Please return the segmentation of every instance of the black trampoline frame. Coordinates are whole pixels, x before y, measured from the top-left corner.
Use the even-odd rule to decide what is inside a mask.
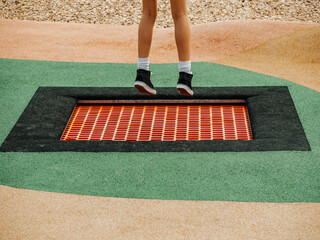
[[[270,151],[311,151],[311,149],[287,86],[259,86],[257,87],[193,87],[195,93],[192,97],[180,95],[175,88],[157,87],[157,95],[146,95],[139,93],[134,87],[39,87],[0,148],[1,152],[56,152],[64,151],[87,152],[227,152]],[[189,100],[207,100],[210,99],[220,100],[233,99],[245,100],[247,106],[253,138],[253,140],[199,140],[177,141],[87,141],[61,141],[60,138],[78,101],[83,100]]]

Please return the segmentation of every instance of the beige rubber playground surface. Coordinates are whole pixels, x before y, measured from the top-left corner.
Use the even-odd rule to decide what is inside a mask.
[[[46,192],[0,186],[0,239],[291,239],[320,239],[320,203],[280,203],[160,200],[130,199],[87,196]],[[320,24],[263,20],[241,20],[210,23],[191,26],[191,62],[201,61],[217,63],[270,75],[297,83],[320,92]],[[32,21],[0,19],[0,58],[59,61],[137,63],[137,38],[138,28],[134,26],[126,26],[68,23],[36,22]],[[178,63],[178,57],[174,37],[174,28],[154,29],[149,63]]]

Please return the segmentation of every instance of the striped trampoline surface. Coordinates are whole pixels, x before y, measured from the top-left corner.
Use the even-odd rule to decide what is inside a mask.
[[[82,104],[78,104],[75,108],[60,140],[66,141],[73,140],[98,140],[121,141],[173,141],[196,140],[252,140],[252,136],[249,118],[247,108],[245,104],[217,104],[213,105],[205,104],[192,104],[188,105],[184,104],[138,104],[134,105],[130,104],[96,104],[92,105]]]

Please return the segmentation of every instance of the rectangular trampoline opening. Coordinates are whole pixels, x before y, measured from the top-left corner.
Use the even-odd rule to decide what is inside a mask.
[[[216,100],[211,99],[209,100],[79,100],[76,105],[60,140],[66,141],[75,140],[95,140],[118,141],[169,141],[208,140],[253,140],[252,136],[249,118],[245,100],[239,100],[235,99],[229,100],[224,99]]]

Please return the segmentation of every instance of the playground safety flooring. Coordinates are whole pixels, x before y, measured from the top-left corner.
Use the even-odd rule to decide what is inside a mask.
[[[248,45],[248,49],[233,49],[235,55],[214,62],[214,58],[219,59],[219,54],[212,57],[212,61],[192,61],[192,70],[195,76],[193,83],[197,87],[266,86],[287,86],[293,99],[295,106],[312,151],[226,152],[181,152],[177,153],[111,152],[90,153],[78,152],[0,152],[0,228],[4,237],[23,239],[29,237],[33,239],[50,238],[63,239],[87,236],[98,239],[102,236],[112,239],[145,239],[166,237],[178,239],[317,239],[320,235],[319,173],[320,167],[320,130],[318,126],[320,103],[317,63],[313,47],[319,45],[319,38],[315,38],[320,31],[318,25],[301,25],[287,22],[285,26],[279,22],[277,32]],[[68,45],[68,40],[62,43],[56,38],[41,38],[53,35],[40,31],[41,27],[54,26],[60,30],[59,35],[67,37],[72,33],[63,27],[74,29],[73,34],[80,32],[81,24],[41,23],[1,20],[0,38],[2,47],[0,63],[0,97],[1,101],[0,112],[0,138],[3,142],[39,86],[90,87],[133,87],[136,65],[134,57],[127,56],[129,60],[124,62],[124,54],[119,54],[122,63],[106,61],[105,56],[90,56],[91,62],[77,61],[86,58],[88,49],[82,43],[78,47],[86,50],[76,54],[72,48],[67,55],[62,55]],[[177,62],[169,63],[164,57],[161,63],[151,62],[150,66],[155,73],[152,81],[156,87],[174,87],[177,80]],[[281,58],[281,53],[270,62],[263,57],[276,55],[269,49],[275,49],[289,39],[297,44],[293,47],[288,47],[286,56],[297,56],[289,59]],[[249,22],[256,25],[254,37],[263,32],[261,25],[269,23]],[[23,46],[11,44],[29,37],[34,38]],[[43,39],[57,42],[51,49]],[[300,61],[304,56],[310,56],[310,61]],[[166,54],[159,49],[159,60]],[[92,26],[93,32],[103,26]],[[230,66],[220,62],[230,60]],[[90,51],[98,52],[93,45]],[[205,54],[197,54],[196,60]],[[82,31],[91,27],[84,25]],[[275,23],[270,23],[271,28],[275,28]],[[303,83],[302,75],[308,80]],[[195,27],[194,32],[202,30]],[[151,56],[158,55],[152,51]],[[234,28],[227,31],[238,31]],[[296,82],[296,76],[301,76]]]

